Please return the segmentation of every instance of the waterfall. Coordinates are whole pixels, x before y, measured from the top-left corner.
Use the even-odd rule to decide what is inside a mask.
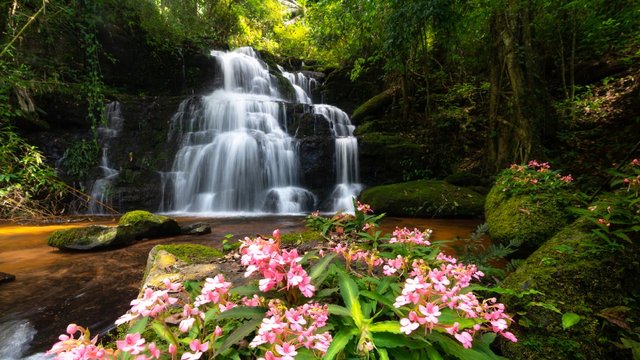
[[[300,165],[297,140],[287,133],[286,103],[293,102],[312,105],[310,93],[317,84],[316,80],[301,73],[288,73],[279,66],[276,72],[270,72],[268,67],[251,48],[245,47],[229,52],[211,51],[219,67],[221,75],[216,81],[220,88],[205,96],[191,98],[184,101],[172,119],[170,139],[178,139],[180,145],[170,172],[163,173],[161,177],[163,183],[161,211],[195,213],[223,213],[254,212],[299,213],[315,210],[318,202],[315,195],[301,186]],[[353,128],[346,114],[335,121],[330,118],[333,107],[321,104],[315,111],[327,111],[327,118],[335,123],[336,153],[345,153],[335,162],[341,172],[336,182],[348,187],[357,183],[357,143],[352,135]],[[295,94],[282,88],[287,79]]]
[[[358,176],[359,172],[358,159],[358,149],[357,140],[353,133],[355,129],[346,113],[338,108],[330,105],[321,104],[313,106],[315,113],[323,116],[331,125],[332,133],[335,139],[336,186],[332,194],[333,204],[333,211],[341,211],[354,212],[353,199],[362,189]]]
[[[122,128],[123,123],[122,110],[122,104],[117,101],[109,102],[105,107],[105,123],[100,125],[97,129],[99,139],[101,146],[101,157],[99,166],[102,177],[96,180],[92,186],[90,194],[93,200],[89,202],[88,214],[106,214],[106,209],[101,204],[111,205],[111,182],[116,178],[119,173],[116,169],[110,167],[108,152],[111,140],[117,137],[119,132]]]

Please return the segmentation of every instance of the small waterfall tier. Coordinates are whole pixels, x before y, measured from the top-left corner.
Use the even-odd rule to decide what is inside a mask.
[[[180,144],[170,172],[163,174],[163,198],[160,211],[195,213],[301,213],[315,210],[319,204],[317,197],[302,185],[298,141],[287,132],[287,104],[291,102],[312,105],[310,91],[317,85],[315,80],[300,73],[288,73],[281,68],[269,70],[252,48],[241,48],[229,52],[211,51],[219,67],[219,77],[215,82],[221,87],[208,95],[184,100],[173,118],[170,139],[177,139]],[[336,158],[336,171],[340,172],[338,184],[357,184],[357,143],[353,137],[353,127],[345,113],[334,119],[332,113],[340,110],[326,105],[317,105],[314,113],[324,115],[332,124],[336,141],[336,155],[340,147],[340,159]],[[344,146],[337,143],[349,142]]]
[[[335,139],[336,186],[332,194],[334,211],[340,210],[354,213],[353,198],[357,196],[362,189],[362,185],[359,183],[358,148],[357,139],[353,134],[355,127],[346,113],[337,107],[322,104],[313,106],[315,113],[322,116],[330,123],[332,132]]]
[[[104,205],[112,206],[111,191],[111,185],[113,180],[117,177],[119,173],[116,169],[112,168],[109,159],[109,148],[113,139],[117,137],[122,128],[123,123],[122,108],[122,104],[117,101],[109,102],[105,107],[105,122],[97,128],[98,137],[101,145],[101,157],[99,167],[102,177],[97,179],[92,186],[90,194],[92,199],[88,204],[88,214],[105,214],[106,212]]]

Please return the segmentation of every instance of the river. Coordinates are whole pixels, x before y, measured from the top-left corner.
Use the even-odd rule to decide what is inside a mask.
[[[124,248],[95,252],[64,252],[47,246],[46,239],[54,230],[91,224],[115,224],[115,219],[99,218],[88,221],[64,224],[31,226],[0,224],[0,272],[10,273],[16,276],[16,281],[0,285],[0,359],[20,359],[30,354],[47,350],[70,322],[89,327],[94,335],[111,329],[114,320],[129,309],[129,303],[138,293],[149,250],[155,245],[169,243],[195,243],[218,247],[226,234],[233,234],[236,238],[270,233],[278,227],[283,233],[304,230],[304,218],[299,216],[267,216],[262,217],[205,218],[178,218],[180,223],[205,222],[212,226],[212,234],[197,236],[180,236],[140,242]],[[384,231],[391,231],[395,225],[434,229],[433,239],[453,239],[457,237],[466,237],[479,225],[479,220],[449,220],[425,219],[386,218],[383,224]]]

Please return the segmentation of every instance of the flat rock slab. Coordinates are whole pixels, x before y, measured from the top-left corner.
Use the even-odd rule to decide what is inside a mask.
[[[191,223],[193,224],[188,224],[180,227],[181,234],[184,235],[201,235],[208,234],[212,232],[212,229],[210,225],[206,223]]]

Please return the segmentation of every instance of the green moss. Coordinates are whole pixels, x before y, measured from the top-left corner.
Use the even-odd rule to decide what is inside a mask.
[[[520,314],[515,318],[519,325],[513,326],[513,331],[519,339],[519,343],[502,342],[501,347],[505,356],[511,359],[584,359],[625,358],[610,342],[619,340],[619,328],[608,323],[600,314],[603,310],[629,304],[631,308],[624,321],[638,322],[638,305],[637,298],[640,288],[635,278],[640,270],[640,265],[637,261],[638,246],[631,246],[621,252],[601,252],[601,240],[592,233],[590,222],[580,219],[560,231],[531,255],[518,269],[503,281],[501,287],[519,291],[533,289],[542,292],[536,295],[521,297],[504,295],[500,300],[506,304],[508,314]],[[562,314],[572,312],[581,316],[579,323],[567,329],[562,328]]]
[[[173,255],[177,258],[189,264],[200,263],[205,263],[209,262],[213,259],[219,258],[223,256],[222,252],[214,248],[197,244],[166,244],[156,246],[156,251],[163,250]]]
[[[367,189],[361,194],[361,201],[369,204],[378,212],[385,212],[390,215],[397,216],[442,217],[476,217],[481,216],[484,203],[484,196],[465,188],[454,186],[443,181],[433,180],[419,180],[408,182],[379,186]]]
[[[398,88],[394,87],[386,90],[379,94],[371,98],[361,105],[353,112],[351,116],[351,120],[356,123],[364,119],[369,116],[373,116],[382,114],[388,106],[392,104],[393,100]]]
[[[177,222],[169,217],[153,214],[147,211],[141,210],[137,210],[128,212],[121,217],[118,223],[119,231],[123,236],[132,237],[136,239],[151,238],[180,235],[181,231]]]
[[[283,234],[281,236],[281,240],[282,244],[293,245],[301,244],[316,241],[320,242],[324,241],[323,236],[317,231],[306,231],[304,232],[295,232]]]
[[[528,254],[537,248],[559,230],[568,223],[568,216],[564,211],[557,194],[538,195],[534,198],[528,195],[513,196],[507,197],[498,186],[494,186],[488,194],[485,209],[485,217],[492,240],[499,243],[506,244],[512,241],[520,242],[522,251]]]
[[[79,250],[116,245],[116,239],[117,229],[114,227],[101,226],[95,225],[93,226],[67,229],[54,231],[48,238],[48,245],[62,249],[74,249]]]
[[[150,222],[160,224],[170,218],[160,215],[153,214],[147,211],[141,210],[135,210],[126,213],[120,218],[118,224],[119,226],[136,225],[142,222]]]

